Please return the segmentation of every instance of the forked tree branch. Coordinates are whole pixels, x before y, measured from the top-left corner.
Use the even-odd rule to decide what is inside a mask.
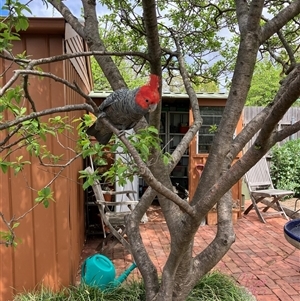
[[[28,65],[31,70],[34,66],[46,64],[65,60],[78,57],[86,57],[98,55],[99,56],[135,56],[143,58],[146,60],[150,60],[149,59],[148,55],[142,52],[134,51],[111,52],[107,51],[88,51],[84,52],[79,52],[69,53],[36,59],[25,59],[17,58],[7,54],[7,55],[0,53],[0,57],[13,62],[20,64],[24,65],[22,66]]]
[[[124,135],[119,135],[122,133],[114,127],[106,118],[101,118],[101,122],[107,127],[114,133],[115,133],[124,144],[133,158],[139,169],[140,174],[144,179],[149,186],[150,186],[160,194],[161,194],[172,201],[181,208],[181,209],[192,217],[195,217],[195,212],[193,208],[189,205],[190,204],[179,197],[179,196],[167,188],[161,183],[156,179],[147,166],[143,161],[138,153],[128,140]]]
[[[3,213],[1,211],[0,213],[0,217],[2,221],[7,229],[9,233],[9,239],[4,240],[1,236],[2,240],[0,238],[0,245],[2,244],[6,245],[6,247],[13,245],[15,238],[15,233],[13,227],[13,220],[9,221],[7,221]]]
[[[30,70],[24,69],[26,70],[15,70],[13,75],[1,89],[0,92],[0,96],[4,95],[5,92],[12,86],[21,75],[32,75],[46,77],[50,78],[56,81],[61,83],[75,91],[83,97],[85,98],[88,104],[88,108],[84,108],[93,113],[94,112],[98,112],[98,108],[97,106],[92,99],[81,90],[77,84],[72,84],[68,81],[53,74],[46,72],[38,71],[34,70]],[[89,109],[92,107],[92,110]]]

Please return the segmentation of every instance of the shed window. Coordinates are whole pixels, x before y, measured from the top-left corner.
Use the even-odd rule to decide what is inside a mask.
[[[224,109],[224,107],[222,106],[207,106],[205,107],[200,107],[200,112],[203,119],[203,123],[202,126],[198,132],[197,139],[196,148],[197,146],[196,152],[199,153],[209,153],[213,139],[215,134],[214,132],[217,128],[219,126]]]

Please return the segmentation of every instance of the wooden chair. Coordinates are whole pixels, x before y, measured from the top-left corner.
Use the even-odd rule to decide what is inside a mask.
[[[288,218],[279,201],[284,197],[293,195],[294,191],[275,189],[274,188],[270,175],[269,170],[265,156],[260,161],[247,172],[245,176],[246,181],[249,191],[252,204],[244,211],[244,215],[246,215],[253,209],[255,210],[258,216],[263,223],[266,223],[264,217],[278,215],[280,215],[288,219]],[[258,208],[258,203],[260,203],[267,198],[271,198],[271,205],[266,205]],[[276,206],[277,212],[268,213],[267,211],[270,207],[272,204]]]
[[[99,212],[100,214],[104,238],[103,242],[97,247],[96,251],[102,251],[107,244],[109,250],[119,241],[129,252],[131,252],[129,243],[127,241],[124,237],[126,233],[125,224],[125,216],[129,214],[130,212],[138,202],[133,200],[133,195],[137,191],[126,190],[128,191],[114,192],[110,192],[102,190],[100,182],[97,179],[92,185],[93,190],[95,197],[95,202],[98,206]],[[104,198],[104,194],[108,194],[114,195],[121,194],[125,194],[129,200],[128,201],[114,202],[106,202]],[[88,167],[84,170],[91,174],[93,173],[93,169],[90,167]],[[108,242],[113,236],[118,240],[113,242],[108,245]],[[119,207],[122,206],[122,212],[116,208]],[[124,205],[127,209],[127,211],[124,211]]]

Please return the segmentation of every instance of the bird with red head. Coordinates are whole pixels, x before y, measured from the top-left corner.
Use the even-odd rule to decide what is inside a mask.
[[[87,134],[95,137],[100,144],[106,145],[109,141],[112,135],[111,130],[98,120],[103,117],[107,118],[113,126],[122,131],[131,129],[138,123],[143,116],[154,111],[156,108],[160,100],[160,95],[159,90],[160,80],[159,76],[150,73],[150,78],[149,83],[133,90],[123,89],[117,90],[108,96],[99,107],[99,114],[97,120],[91,127],[87,129]]]

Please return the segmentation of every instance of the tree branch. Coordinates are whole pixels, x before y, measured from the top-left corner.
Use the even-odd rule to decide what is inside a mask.
[[[273,130],[284,115],[294,102],[299,98],[300,94],[300,65],[298,65],[286,78],[278,93],[278,98],[275,103],[270,113],[264,122],[260,132],[255,142],[256,147],[265,149],[268,145],[268,141],[271,134]],[[272,144],[274,143],[270,142]]]
[[[85,111],[93,112],[93,109],[90,105],[86,104],[77,104],[75,105],[68,105],[61,107],[52,108],[43,110],[43,111],[38,112],[34,112],[26,116],[16,118],[15,120],[9,121],[4,124],[0,124],[0,130],[4,130],[28,120],[34,119],[38,117],[39,117],[56,113],[66,112],[82,110],[87,110]]]
[[[232,204],[231,195],[228,191],[224,197],[228,200],[219,203],[218,214],[218,224],[216,237],[214,239],[205,249],[194,258],[193,266],[193,270],[191,280],[191,288],[195,285],[199,279],[212,269],[222,258],[227,252],[234,241],[235,237],[234,230],[232,222],[232,209],[231,211]]]
[[[258,29],[259,19],[255,18],[257,24],[247,25],[247,30],[241,31],[240,43],[231,86],[222,117],[209,154],[204,170],[202,174],[193,198],[191,204],[197,203],[197,207],[200,212],[207,211],[215,204],[212,198],[207,205],[201,201],[207,194],[209,189],[216,183],[222,172],[226,157],[231,148],[233,137],[246,100],[246,97],[249,90],[259,47],[258,36]],[[214,198],[215,201],[222,197],[226,191],[232,187],[230,185],[220,196],[218,193],[218,198]],[[242,0],[236,5],[241,5],[241,2],[245,3],[247,2]],[[253,11],[257,11],[260,7],[259,7]],[[253,33],[250,29],[254,29]]]
[[[57,10],[71,26],[83,39],[85,38],[84,33],[84,27],[78,19],[74,16],[66,5],[60,0],[48,0],[48,1],[51,5],[57,9]]]
[[[240,32],[243,33],[246,29],[247,24],[248,20],[248,6],[247,1],[239,0],[235,0],[236,9],[236,13],[239,27]]]
[[[287,68],[287,64],[280,56],[276,55],[276,53],[272,50],[270,45],[269,44],[267,40],[266,44],[268,53],[269,53],[272,58],[282,66],[284,73],[286,73]]]
[[[3,244],[7,245],[6,246],[6,247],[10,246],[14,244],[15,237],[15,233],[13,227],[13,220],[9,221],[6,220],[3,213],[1,212],[0,211],[0,216],[6,228],[8,229],[9,233],[9,239],[5,240],[0,240],[0,245]]]
[[[178,145],[172,155],[174,160],[170,166],[171,171],[177,164],[188,147],[190,143],[195,136],[202,124],[203,120],[201,117],[200,112],[198,100],[197,96],[190,82],[188,73],[185,67],[185,63],[180,48],[180,44],[178,40],[172,31],[171,32],[172,36],[176,46],[180,73],[182,77],[185,88],[189,96],[190,104],[192,110],[193,116],[193,123],[190,127],[188,131]]]
[[[181,209],[192,217],[195,217],[195,213],[192,207],[187,202],[183,200],[176,194],[164,186],[163,184],[156,180],[156,179],[143,161],[134,147],[130,143],[124,135],[120,136],[121,132],[114,127],[110,123],[106,118],[102,118],[101,120],[109,129],[115,133],[124,144],[133,158],[137,165],[139,169],[139,174],[143,177],[147,184],[153,188],[157,193],[161,194],[173,202],[181,208]]]
[[[22,124],[18,124],[16,128],[7,135],[0,143],[0,149],[5,149],[3,148],[1,147],[8,142],[12,136],[18,132],[22,126]],[[19,143],[21,139],[16,141],[18,142],[16,143]],[[10,147],[14,145],[15,143],[15,141],[13,145],[10,145]]]
[[[264,0],[252,0],[250,3],[250,5],[248,15],[247,26],[247,30],[253,33],[258,33],[258,32],[260,29],[260,21],[264,5]],[[247,3],[246,1],[243,2]]]
[[[132,251],[134,255],[134,258],[138,265],[140,271],[147,286],[150,290],[149,294],[154,296],[158,290],[159,286],[158,278],[157,269],[151,260],[147,251],[143,243],[142,238],[140,234],[140,221],[143,215],[149,207],[153,200],[156,195],[156,191],[149,186],[143,195],[141,199],[133,211],[126,218],[126,227]]]
[[[157,23],[156,8],[156,0],[142,0],[144,21],[146,32],[147,43],[148,47],[148,54],[150,59],[151,65],[151,72],[160,76],[161,76],[161,50],[159,40],[159,35]]]
[[[263,114],[258,117],[261,118],[265,115],[265,118],[258,136],[255,142],[243,156],[235,163],[231,166],[229,170],[221,175],[221,176],[211,188],[203,197],[200,204],[196,204],[196,208],[199,210],[203,209],[207,201],[214,199],[218,199],[236,183],[252,166],[256,164],[261,157],[277,142],[285,138],[289,135],[297,131],[299,124],[298,122],[288,130],[275,134],[272,132],[278,123],[291,105],[297,100],[300,95],[300,66],[297,66],[287,77],[283,86],[282,85],[276,96],[275,103],[270,108],[265,110]]]
[[[84,36],[82,36],[85,40],[90,50],[95,50],[106,51],[106,48],[102,40],[99,35],[99,28],[98,19],[96,11],[96,0],[82,0],[83,5],[85,22],[84,29]],[[127,86],[112,58],[108,56],[106,57],[95,55],[95,58],[102,70],[105,76],[109,82],[113,90],[116,90]]]
[[[277,132],[274,138],[275,142],[276,143],[281,141],[295,133],[299,131],[300,129],[300,121],[298,121],[294,123],[284,127],[283,129]]]
[[[24,89],[25,96],[31,105],[31,109],[32,107],[33,112],[37,112],[35,105],[35,104],[29,93],[28,86],[28,75],[26,75],[25,77],[24,75],[23,91]],[[40,124],[38,118],[36,118],[36,120],[38,124],[38,129],[40,129]]]
[[[296,61],[294,53],[290,45],[287,41],[283,34],[282,33],[280,29],[277,34],[279,38],[282,43],[282,44],[286,50],[287,53],[290,61],[290,65],[288,69],[287,71],[286,69],[286,74],[290,73],[296,65]]]
[[[143,12],[144,24],[146,32],[147,48],[150,63],[150,67],[151,73],[158,75],[160,78],[160,87],[159,85],[160,95],[162,92],[162,80],[161,57],[161,50],[159,40],[159,35],[157,23],[156,8],[156,0],[142,0]],[[154,126],[159,129],[161,113],[161,101],[159,105],[154,112],[150,114],[149,119],[149,124]]]
[[[8,88],[12,86],[13,83],[17,80],[19,76],[24,74],[26,75],[30,74],[33,75],[46,77],[54,79],[54,80],[63,84],[80,94],[80,95],[86,99],[89,106],[87,107],[89,112],[98,112],[98,108],[92,99],[81,90],[77,84],[71,84],[69,81],[59,77],[53,74],[45,72],[33,70],[29,70],[25,69],[26,70],[15,70],[13,75],[1,89],[0,92],[0,96],[1,96],[6,92]],[[92,110],[89,109],[92,108]]]
[[[292,20],[295,17],[300,13],[300,1],[296,0],[295,0],[283,9],[272,19],[263,26],[262,29],[260,37],[260,44],[262,44],[267,40],[274,34],[279,31],[282,27],[286,25],[288,21]]]
[[[142,52],[134,51],[111,52],[107,51],[87,51],[85,52],[79,52],[69,53],[48,57],[37,59],[21,59],[6,55],[0,53],[0,57],[23,65],[24,67],[24,64],[28,64],[30,66],[29,70],[30,69],[34,66],[56,62],[65,60],[78,57],[85,57],[94,55],[103,56],[136,56],[146,59],[144,60],[149,60],[149,58],[147,54]]]
[[[227,155],[228,160],[229,158],[229,162],[232,162],[236,157],[240,151],[244,150],[243,149],[246,145],[251,139],[260,129],[269,113],[270,113],[272,104],[271,104],[266,107],[260,112],[249,122],[245,125],[241,131],[235,138],[232,143],[232,146],[229,153]]]

